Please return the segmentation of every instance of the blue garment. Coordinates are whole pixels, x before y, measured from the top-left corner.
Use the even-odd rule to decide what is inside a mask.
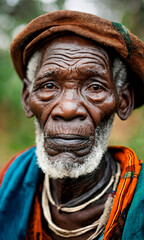
[[[105,234],[101,234],[99,238],[96,240],[102,240],[104,235]]]
[[[124,228],[122,238],[122,240],[144,240],[144,164],[142,164],[141,171],[138,180],[134,195],[130,208],[128,212],[127,219]]]
[[[36,163],[35,146],[22,154],[16,158],[14,162],[9,167],[4,177],[0,190],[0,240],[25,240],[28,222],[31,208],[38,183],[40,175],[40,170]],[[122,237],[122,240],[144,240],[144,183],[144,163],[142,166],[135,192],[129,211],[127,217]],[[102,240],[103,234],[97,239]]]
[[[35,147],[25,152],[18,157],[16,159],[11,165],[6,173],[1,186],[0,191],[0,240],[25,240],[30,211],[34,195],[37,185],[40,171],[36,163]]]

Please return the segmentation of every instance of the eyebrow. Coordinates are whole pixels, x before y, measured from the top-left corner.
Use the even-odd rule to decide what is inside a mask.
[[[78,70],[82,75],[86,74],[87,76],[89,75],[93,75],[102,76],[105,74],[103,73],[99,70],[98,70],[95,68],[91,68],[91,67],[84,69],[83,70],[83,66],[82,68],[78,68]],[[44,73],[39,75],[36,79],[36,81],[39,81],[45,78],[47,78],[53,76],[57,76],[59,71],[59,70],[55,68],[56,69],[47,69]],[[61,69],[60,71],[62,71]]]
[[[96,69],[88,68],[84,71],[89,74],[89,73],[96,74],[94,75],[101,74],[99,73],[101,72]]]
[[[36,80],[40,80],[46,77],[49,77],[57,73],[57,70],[49,70],[45,72],[36,78],[38,79]]]
[[[88,68],[83,71],[81,68],[80,72],[83,74],[91,75],[104,76],[104,72],[100,72],[102,71],[95,69],[97,68],[92,69],[94,68]]]

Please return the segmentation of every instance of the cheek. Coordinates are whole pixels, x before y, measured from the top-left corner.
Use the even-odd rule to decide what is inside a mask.
[[[45,107],[46,103],[40,101],[35,95],[31,94],[29,101],[29,105],[31,110],[34,114],[37,119],[40,120],[41,120],[41,116]]]
[[[47,102],[47,101],[45,102],[40,100],[36,95],[32,94],[31,94],[29,102],[29,105],[31,110],[34,114],[36,118],[40,121],[42,127],[43,125],[43,128],[45,124],[51,113],[51,112],[55,105],[56,104],[55,101]]]
[[[108,118],[113,114],[116,112],[116,108],[117,104],[116,105],[116,100],[115,96],[112,96],[112,94],[106,102],[105,102],[104,106],[103,110],[104,109],[102,118],[103,117],[104,118]]]
[[[109,98],[107,98],[104,102],[98,103],[100,102],[91,103],[93,102],[87,102],[87,108],[90,115],[93,120],[95,127],[99,125],[102,122],[106,120],[111,117],[111,115],[115,113],[116,111],[116,99],[114,95],[110,95]]]

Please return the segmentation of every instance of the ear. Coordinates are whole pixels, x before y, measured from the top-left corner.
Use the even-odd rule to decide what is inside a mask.
[[[134,95],[132,87],[130,84],[131,83],[126,83],[121,89],[119,95],[118,105],[117,109],[117,113],[120,119],[122,120],[126,120],[131,114],[134,108]]]
[[[23,86],[21,95],[22,103],[25,114],[27,118],[30,118],[34,115],[30,108],[29,103],[29,99],[30,95],[29,88],[30,84],[29,80],[25,78],[24,80],[23,78]]]

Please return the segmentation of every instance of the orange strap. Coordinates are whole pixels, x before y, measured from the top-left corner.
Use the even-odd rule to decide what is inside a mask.
[[[104,235],[103,240],[108,240],[113,234],[119,218],[124,209],[131,203],[135,188],[137,183],[137,179],[140,172],[141,166],[141,161],[139,161],[134,152],[134,151],[128,148],[120,147],[110,147],[109,150],[112,154],[115,160],[120,162],[121,168],[121,175],[119,184],[115,196],[113,205],[108,222],[106,226]]]
[[[30,216],[27,232],[26,240],[52,240],[50,236],[46,234],[44,230],[42,228],[41,210],[41,209],[38,197],[39,197],[41,190],[42,186],[40,185],[39,189],[36,194],[32,211]]]

